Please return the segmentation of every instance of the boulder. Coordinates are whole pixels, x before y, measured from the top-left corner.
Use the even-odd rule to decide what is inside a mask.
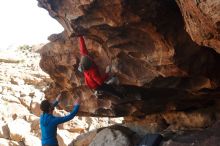
[[[31,131],[35,131],[40,130],[40,118],[38,116],[31,114],[26,116],[26,121],[30,123],[31,125]]]
[[[89,146],[114,146],[112,145],[117,146],[130,146],[131,144],[130,139],[126,136],[120,131],[118,130],[113,130],[108,128],[104,128],[106,129],[101,130],[95,137],[91,143],[90,142]]]
[[[96,132],[98,131],[94,130],[92,131],[91,131],[87,133],[81,135],[76,138],[77,139],[73,141],[72,144],[72,145],[77,146],[89,146],[89,145],[92,141],[96,135],[98,133]]]
[[[18,117],[23,118],[25,116],[30,114],[29,110],[22,105],[20,104],[15,103],[11,103],[5,102],[4,104],[0,104],[0,107],[3,107],[0,109],[1,115],[5,118],[9,118],[9,119],[13,117],[13,118],[17,118]]]
[[[37,116],[41,116],[39,115],[43,112],[40,110],[40,102],[35,102],[35,101],[31,103],[31,113],[32,113]]]
[[[9,134],[9,129],[7,123],[6,123],[2,121],[0,121],[0,138],[10,139],[9,138],[10,135]]]
[[[31,135],[27,135],[25,136],[23,141],[24,141],[25,146],[41,146],[41,141],[38,137]]]
[[[22,105],[29,109],[30,109],[32,100],[30,96],[23,96],[19,97],[19,99]]]
[[[24,85],[24,83],[25,83],[23,79],[19,78],[11,78],[11,83],[17,85]]]
[[[114,125],[112,126],[98,129],[81,135],[76,138],[77,139],[73,141],[73,145],[76,146],[113,146],[111,145],[118,146],[131,146],[136,145],[140,138],[136,133],[125,127],[118,125]]]
[[[220,136],[220,131],[219,133],[220,126],[220,122],[218,121],[212,126],[211,127],[204,130],[199,130],[183,131],[178,133],[180,134],[177,134],[171,137],[170,140],[166,141],[161,145],[164,146],[219,146]]]
[[[0,85],[0,93],[2,93],[3,89],[2,85],[1,87]]]
[[[18,97],[13,95],[0,95],[0,99],[1,98],[4,100],[10,102],[12,102],[20,104],[21,103]],[[2,96],[3,97],[1,97],[1,96]]]
[[[20,92],[21,97],[25,96],[29,96],[29,95],[31,91],[31,89],[29,88],[23,88]]]
[[[11,139],[18,142],[23,141],[26,135],[29,135],[31,130],[31,126],[30,123],[29,123],[22,119],[17,119],[13,121],[11,121],[8,123],[8,127],[10,132],[10,139]]]
[[[0,138],[0,146],[26,146],[21,142],[11,141],[11,140]]]
[[[59,146],[69,146],[73,140],[74,139],[78,136],[80,135],[76,133],[75,134],[71,134],[69,131],[65,130],[58,130],[57,132],[57,136],[59,144]]]
[[[10,146],[10,141],[2,138],[0,138],[0,145],[3,146]]]

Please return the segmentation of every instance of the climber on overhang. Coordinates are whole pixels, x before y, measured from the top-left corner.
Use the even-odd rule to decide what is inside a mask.
[[[79,38],[79,42],[80,48],[81,58],[78,70],[82,72],[83,72],[85,78],[85,82],[89,88],[95,90],[95,92],[103,92],[119,98],[123,98],[123,95],[114,88],[113,87],[110,83],[114,82],[115,78],[114,77],[110,79],[109,80],[109,75],[110,67],[107,67],[106,69],[106,73],[102,75],[99,72],[99,70],[96,64],[93,60],[91,56],[89,56],[89,53],[86,47],[85,42],[83,36],[80,36]]]
[[[54,107],[58,104],[62,96],[63,95],[59,94],[56,99],[55,102],[51,103],[50,102],[49,100],[43,100],[40,105],[40,108],[43,112],[40,117],[41,138],[42,142],[42,146],[58,146],[58,142],[56,137],[57,135],[57,126],[74,118],[74,117],[77,113],[79,109],[79,105],[80,101],[79,97],[75,100],[73,108],[69,115],[63,117],[59,117],[53,116]]]

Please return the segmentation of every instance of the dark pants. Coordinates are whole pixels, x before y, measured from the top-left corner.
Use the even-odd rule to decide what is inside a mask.
[[[110,95],[115,96],[119,98],[123,98],[123,94],[118,91],[111,85],[109,85],[104,83],[95,90],[99,91],[104,92]]]

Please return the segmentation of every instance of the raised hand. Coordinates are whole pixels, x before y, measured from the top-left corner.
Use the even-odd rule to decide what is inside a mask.
[[[110,73],[111,71],[111,66],[109,64],[106,68],[105,73]]]
[[[60,101],[61,99],[61,92],[56,98],[57,101]]]
[[[74,102],[74,105],[80,104],[80,100],[81,102],[80,97],[77,97]]]

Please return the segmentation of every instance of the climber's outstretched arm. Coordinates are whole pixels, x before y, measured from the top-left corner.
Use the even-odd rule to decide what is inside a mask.
[[[56,107],[58,104],[60,100],[61,96],[61,94],[59,94],[56,98],[52,105],[54,107]]]
[[[80,103],[80,98],[79,97],[75,100],[74,105],[74,106],[71,112],[67,115],[63,117],[58,117],[54,118],[51,124],[52,125],[57,125],[68,121],[74,118],[77,113],[79,109]]]
[[[87,50],[83,36],[80,36],[79,39],[80,51],[81,55],[88,55],[88,50]]]

